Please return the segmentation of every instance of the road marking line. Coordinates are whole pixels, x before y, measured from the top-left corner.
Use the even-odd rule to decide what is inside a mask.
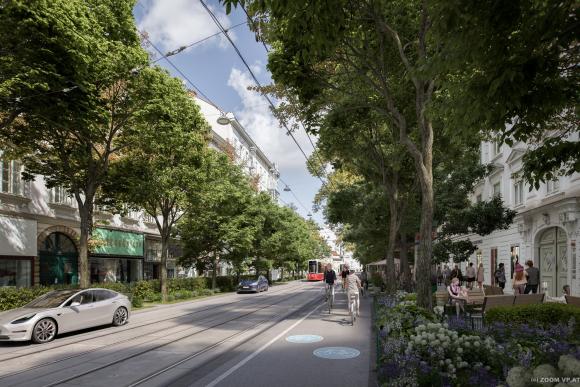
[[[314,309],[302,318],[286,329],[267,343],[251,354],[249,355],[227,371],[222,374],[210,383],[205,386],[207,387],[214,387],[226,378],[245,364],[251,360],[268,347],[302,322],[311,315],[323,305],[319,305]]]

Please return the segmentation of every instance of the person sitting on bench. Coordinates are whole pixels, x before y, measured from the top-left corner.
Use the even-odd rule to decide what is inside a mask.
[[[464,304],[468,303],[468,294],[466,289],[462,288],[457,277],[455,277],[451,280],[451,284],[447,288],[452,305],[454,304],[456,308],[456,313],[458,317],[461,309],[465,314]]]

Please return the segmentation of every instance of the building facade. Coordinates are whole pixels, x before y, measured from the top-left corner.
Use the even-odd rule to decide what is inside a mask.
[[[511,147],[504,144],[485,142],[481,145],[481,163],[492,165],[493,169],[491,174],[477,185],[471,198],[473,202],[488,200],[495,195],[501,195],[505,205],[517,212],[514,222],[508,230],[497,231],[487,236],[469,235],[468,238],[479,248],[469,260],[477,266],[483,262],[485,284],[494,284],[495,280],[493,274],[500,263],[504,263],[506,274],[506,292],[512,292],[511,285],[516,263],[523,265],[530,259],[540,271],[540,288],[550,296],[561,296],[563,285],[570,285],[572,294],[580,295],[580,282],[578,276],[580,265],[577,258],[576,244],[580,237],[580,176],[577,172],[569,176],[563,176],[543,184],[537,189],[531,188],[517,176],[522,167],[522,158],[527,150],[526,144],[518,143]],[[577,134],[569,140],[578,141]],[[462,269],[464,273],[466,263],[462,263]]]
[[[201,99],[196,98],[196,102],[200,107],[202,114],[210,125],[212,130],[210,143],[210,147],[225,153],[232,157],[237,164],[241,166],[244,171],[252,180],[259,192],[267,192],[277,203],[279,195],[277,187],[280,174],[277,165],[269,160],[268,158],[256,144],[244,128],[231,113],[226,116],[217,108]],[[218,123],[219,117],[226,118],[227,123],[223,124]]]
[[[22,166],[17,160],[0,160],[0,286],[26,287],[35,285],[76,284],[79,280],[78,268],[80,221],[76,201],[63,189],[59,187],[48,189],[42,176],[37,176],[34,181],[26,182],[21,179]],[[95,207],[94,215],[95,227],[92,238],[97,242],[89,258],[91,282],[131,282],[143,279],[160,278],[161,242],[154,218],[142,212],[129,211],[126,216],[114,215],[99,207]],[[212,139],[209,146],[224,152],[234,152],[236,160],[251,178],[259,191],[268,192],[275,201],[278,197],[277,184],[279,173],[276,165],[266,157],[235,118],[231,117],[227,125],[220,125],[215,121],[220,115],[220,111],[202,100],[196,99],[206,120],[212,127]],[[194,276],[196,271],[176,267],[176,260],[181,254],[179,242],[171,243],[167,266],[168,276]],[[219,273],[225,275],[228,269],[224,265]]]

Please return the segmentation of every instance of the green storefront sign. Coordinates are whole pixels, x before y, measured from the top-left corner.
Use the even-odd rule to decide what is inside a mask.
[[[98,241],[98,246],[93,249],[93,254],[113,255],[122,256],[138,256],[142,257],[144,254],[144,236],[141,234],[98,228],[96,228],[93,233],[93,238]]]

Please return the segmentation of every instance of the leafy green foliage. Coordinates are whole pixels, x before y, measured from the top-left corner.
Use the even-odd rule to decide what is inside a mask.
[[[80,281],[83,286],[89,285],[88,243],[93,227],[92,211],[95,197],[101,185],[106,181],[109,167],[121,150],[128,146],[127,140],[136,130],[135,113],[143,102],[131,92],[144,79],[136,70],[147,65],[147,53],[141,48],[132,13],[133,2],[64,0],[9,1],[0,8],[0,75],[0,146],[5,149],[8,157],[20,157],[25,166],[25,178],[32,179],[37,175],[43,175],[49,187],[60,186],[68,190],[77,202],[80,215]]]
[[[509,307],[499,307],[491,309],[485,313],[485,320],[487,324],[498,322],[509,324],[525,324],[539,326],[547,329],[554,325],[561,324],[567,325],[573,320],[577,335],[580,334],[580,308],[572,305],[553,303],[544,303],[540,304],[524,305]]]
[[[533,185],[550,178],[560,168],[565,175],[580,170],[577,162],[580,143],[568,141],[567,136],[578,132],[578,91],[580,87],[580,77],[575,69],[578,63],[577,32],[579,14],[576,1],[526,1],[500,2],[489,0],[475,2],[460,0],[437,0],[430,3],[430,11],[433,16],[433,38],[445,43],[436,61],[437,67],[453,73],[442,82],[453,102],[447,106],[451,119],[459,128],[483,130],[499,134],[510,145],[519,141],[539,144],[524,159],[524,177]],[[556,131],[559,135],[552,137],[547,135],[547,131]]]
[[[473,204],[466,208],[457,210],[452,210],[448,216],[447,222],[443,226],[437,242],[434,246],[433,251],[434,261],[438,263],[443,263],[448,261],[449,257],[453,257],[454,262],[460,262],[467,261],[477,248],[470,240],[460,240],[454,241],[449,238],[450,236],[473,233],[483,236],[491,234],[494,230],[503,230],[508,229],[513,222],[516,212],[505,207],[500,196],[496,196],[488,201],[484,201]]]

